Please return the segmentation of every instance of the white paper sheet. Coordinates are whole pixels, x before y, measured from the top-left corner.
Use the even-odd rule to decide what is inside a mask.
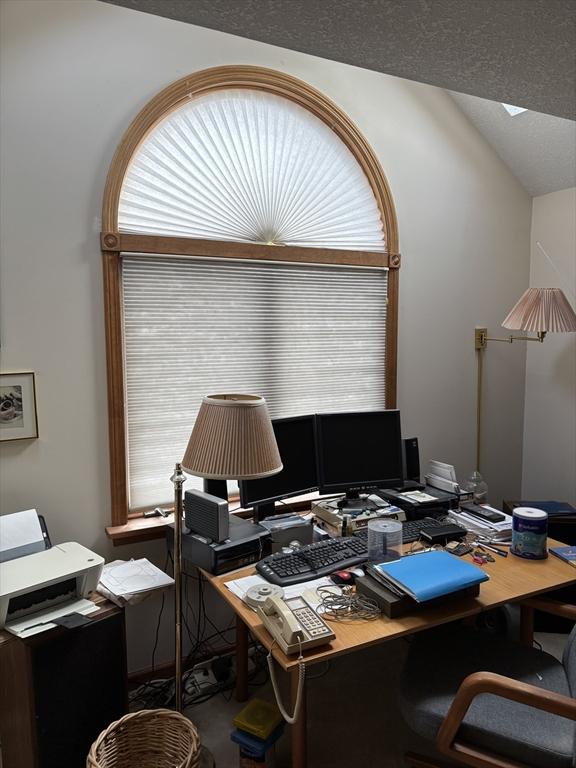
[[[21,547],[41,543],[44,550],[44,539],[37,512],[35,509],[28,510],[0,516],[0,552],[4,552]]]
[[[121,597],[150,591],[173,585],[175,581],[145,558],[112,564],[104,566],[99,582],[111,593]]]
[[[254,575],[231,581],[226,582],[226,587],[242,600],[250,587],[258,585],[269,585],[269,582],[259,575]],[[292,585],[283,587],[285,599],[303,595],[305,591],[309,590],[314,591],[320,586],[334,586],[332,582],[326,577],[321,578]]]
[[[25,618],[12,620],[5,625],[5,629],[20,637],[27,637],[48,630],[57,626],[51,620],[73,613],[78,613],[85,615],[98,611],[99,607],[93,601],[83,599],[69,601],[55,608],[37,612],[26,616]]]

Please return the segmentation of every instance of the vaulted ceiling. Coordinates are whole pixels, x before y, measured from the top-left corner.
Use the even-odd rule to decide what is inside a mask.
[[[450,91],[458,104],[531,195],[536,195],[576,185],[576,84],[576,1],[568,0],[102,0],[109,3],[189,23],[444,88]],[[526,107],[531,111],[511,119],[502,109],[500,102]]]
[[[520,105],[537,111],[572,119],[576,118],[576,3],[572,0],[103,0],[110,3],[222,31],[243,37],[488,99]]]

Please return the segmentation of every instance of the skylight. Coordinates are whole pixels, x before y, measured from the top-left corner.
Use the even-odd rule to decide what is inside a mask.
[[[504,103],[502,103],[502,105],[511,116],[515,116],[524,112],[528,110],[525,108],[520,107]]]

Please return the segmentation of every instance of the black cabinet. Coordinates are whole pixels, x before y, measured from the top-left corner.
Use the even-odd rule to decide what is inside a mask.
[[[127,712],[126,657],[124,611],[105,601],[97,601],[101,607],[99,612],[91,615],[89,623],[73,629],[58,628],[24,639],[19,639],[7,632],[0,633],[0,739],[2,747],[2,768],[84,768],[90,746],[102,730]]]

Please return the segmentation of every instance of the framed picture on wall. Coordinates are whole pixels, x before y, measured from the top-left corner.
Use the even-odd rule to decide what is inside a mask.
[[[38,432],[34,372],[26,372],[22,373],[0,373],[0,441],[7,441],[23,439],[38,438]]]

